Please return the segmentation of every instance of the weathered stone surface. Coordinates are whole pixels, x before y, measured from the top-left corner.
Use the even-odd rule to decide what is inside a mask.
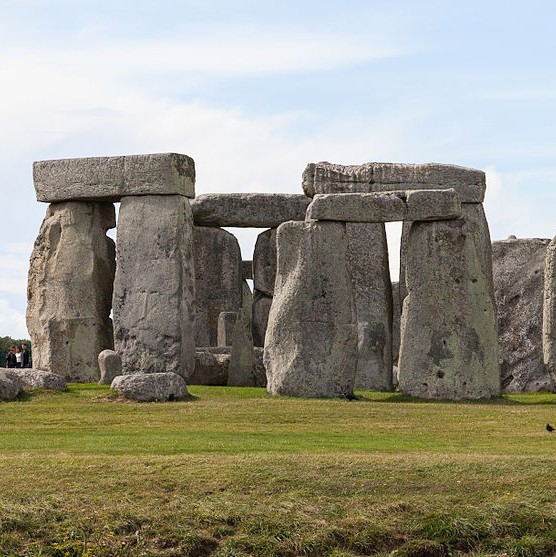
[[[253,386],[260,387],[267,387],[267,381],[266,370],[264,364],[264,349],[261,347],[254,347],[253,358],[254,356],[254,365],[255,385]]]
[[[193,370],[194,363],[195,289],[192,224],[192,217],[188,201],[184,196],[162,196],[123,197],[119,213],[117,247],[118,264],[114,286],[114,328],[115,348],[122,358],[122,370],[124,374],[147,372],[174,372],[185,376]]]
[[[397,365],[399,356],[400,342],[400,324],[402,307],[400,301],[400,282],[392,282],[392,308],[393,312],[392,325],[392,360],[394,365]]]
[[[253,279],[253,264],[252,260],[246,260],[242,261],[242,277],[244,280],[248,280]]]
[[[310,200],[305,195],[288,194],[242,193],[220,194],[203,194],[194,199],[192,206],[195,224],[199,226],[228,227],[269,228],[278,227],[281,223],[291,220],[304,220],[306,210]]]
[[[392,377],[392,294],[389,269],[387,242],[384,224],[346,223],[347,260],[345,263],[351,276],[358,332],[356,388],[389,391],[393,390]],[[332,244],[326,249],[333,249]]]
[[[494,288],[497,305],[499,356],[501,374],[502,390],[509,393],[547,391],[554,390],[554,383],[543,362],[542,341],[542,332],[544,265],[546,252],[550,239],[509,239],[492,243]]]
[[[549,244],[546,251],[544,275],[543,319],[543,352],[545,365],[554,383],[556,384],[556,237]]]
[[[106,236],[106,231],[115,226],[114,205],[103,203],[68,202],[52,204],[48,208],[31,256],[28,280],[27,326],[32,340],[34,366],[39,369],[56,372],[70,381],[81,382],[97,381],[99,377],[97,355],[101,350],[113,347],[112,326],[109,316],[112,303],[112,287],[115,265],[114,242]]]
[[[486,398],[500,394],[500,381],[496,329],[496,310],[493,292],[490,242],[481,206],[469,207],[463,219],[447,221],[413,223],[409,233],[406,260],[406,283],[408,294],[404,301],[401,328],[401,345],[399,363],[399,385],[401,390],[410,395],[426,398],[469,399]]]
[[[274,296],[268,323],[264,355],[264,363],[267,371],[268,391],[273,394],[312,397],[343,397],[353,393],[357,363],[357,346],[358,336],[352,280],[348,264],[348,244],[345,224],[329,222],[287,222],[280,227],[277,234],[278,256],[278,268]]]
[[[108,157],[99,157],[36,161],[33,166],[33,175],[37,201],[56,202],[72,200],[118,202],[122,197],[140,195],[182,195],[188,197],[195,197],[195,169],[193,159],[185,155],[170,153]]]
[[[15,369],[9,370],[13,373],[21,380],[24,388],[35,389],[44,389],[61,391],[65,391],[67,387],[67,383],[64,377],[52,372],[48,371],[30,368],[25,368],[21,369]]]
[[[231,347],[234,334],[235,327],[239,312],[220,312],[218,319],[217,345],[224,347],[228,346]]]
[[[98,362],[100,370],[100,379],[97,383],[110,385],[115,377],[122,374],[122,360],[118,353],[113,350],[108,349],[102,351],[98,356]]]
[[[253,299],[252,318],[252,330],[254,346],[259,347],[264,347],[264,346],[269,314],[272,303],[272,298],[255,290]]]
[[[459,218],[461,214],[461,204],[455,189],[445,189],[443,190],[417,190],[369,193],[354,193],[320,194],[315,195],[307,210],[306,220],[316,220],[370,223],[419,220],[423,221]]]
[[[137,401],[142,402],[171,401],[185,398],[189,395],[184,379],[178,374],[171,372],[164,372],[160,373],[140,373],[116,376],[111,385],[111,388],[126,398]]]
[[[239,311],[242,301],[242,264],[241,253],[238,241],[233,235],[226,231],[218,228],[202,227],[195,226],[193,230],[195,262],[196,304],[196,317],[195,340],[196,346],[216,346],[218,341],[218,318],[221,312],[234,311]]]
[[[254,291],[264,294],[267,296],[272,296],[274,291],[274,285],[276,274],[276,259],[277,255],[276,242],[276,228],[264,231],[258,235],[253,254],[253,281]]]
[[[256,386],[254,371],[253,342],[251,326],[251,318],[253,302],[253,297],[247,282],[243,280],[242,289],[242,305],[239,311],[234,329],[228,378],[228,386]]]
[[[227,386],[231,347],[197,347],[195,354],[195,365],[194,372],[186,378],[188,384],[193,385],[202,385],[223,386]]]
[[[463,203],[481,203],[484,199],[486,184],[484,172],[478,170],[451,165],[431,163],[423,164],[406,164],[373,162],[360,165],[342,165],[325,162],[309,163],[303,174],[303,190],[307,196],[312,197],[316,194],[339,193],[364,193],[399,190],[436,189],[455,189]]]
[[[7,401],[13,400],[23,391],[23,383],[19,377],[14,373],[12,369],[0,369],[0,400]]]

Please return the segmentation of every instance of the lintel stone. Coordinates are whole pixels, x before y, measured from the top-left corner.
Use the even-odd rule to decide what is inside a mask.
[[[399,221],[414,221],[447,220],[461,217],[461,205],[459,197],[454,188],[444,190],[419,190],[367,193],[316,194],[307,210],[306,220],[342,221],[346,222],[375,223]]]
[[[43,202],[78,201],[97,201],[118,202],[122,197],[146,195],[180,195],[191,198],[195,197],[195,168],[193,159],[185,155],[172,153],[153,154],[107,157],[97,157],[36,161],[33,165],[33,176],[37,200]]]
[[[308,204],[311,200],[303,194],[232,193],[228,194],[200,194],[191,204],[195,225],[200,226],[226,227],[263,228],[274,228],[287,221],[303,221]]]
[[[360,165],[343,165],[320,162],[308,164],[303,174],[303,190],[307,196],[312,197],[317,194],[334,193],[366,193],[397,190],[442,189],[454,188],[458,194],[462,203],[481,203],[484,199],[486,187],[485,173],[479,170],[453,165],[432,163],[420,164],[406,164],[373,162]]]

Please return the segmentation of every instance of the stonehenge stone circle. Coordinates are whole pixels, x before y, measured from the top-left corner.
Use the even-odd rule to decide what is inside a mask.
[[[544,271],[545,260],[549,239],[514,239],[510,238],[502,241],[493,242],[493,271],[494,287],[497,306],[498,338],[501,380],[503,392],[511,393],[549,391],[554,391],[554,381],[544,365],[542,343]]]
[[[119,215],[117,245],[117,263],[113,304],[115,349],[122,357],[122,370],[124,374],[147,372],[174,372],[185,376],[193,370],[195,347],[194,339],[195,317],[195,285],[193,243],[193,221],[188,199],[179,195],[127,196],[122,199]]]
[[[63,376],[69,381],[97,381],[100,376],[97,357],[102,350],[113,347],[113,335],[110,315],[115,263],[114,243],[106,234],[107,230],[115,226],[114,205],[107,203],[79,202],[70,201],[51,204],[48,208],[31,256],[28,279],[27,325],[33,348],[33,363],[36,368],[54,372]]]
[[[187,156],[173,153],[157,154],[110,157],[99,157],[38,161],[33,164],[33,176],[37,200],[51,203],[68,200],[117,202],[126,196],[149,195],[180,195],[194,198],[195,173],[194,160]]]
[[[231,233],[219,228],[195,226],[193,230],[195,280],[196,298],[195,307],[196,311],[195,342],[196,346],[216,346],[218,342],[218,319],[221,312],[239,311],[242,303],[242,262],[241,253],[238,241]]]

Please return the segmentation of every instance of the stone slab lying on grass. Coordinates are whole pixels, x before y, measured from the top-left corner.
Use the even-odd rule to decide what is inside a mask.
[[[119,202],[122,197],[134,195],[179,195],[195,198],[195,169],[193,159],[185,155],[173,153],[152,154],[110,157],[96,157],[38,161],[33,164],[33,177],[37,200],[44,202],[54,202],[74,200]]]
[[[100,370],[100,379],[97,383],[110,385],[114,378],[122,374],[122,360],[118,353],[113,350],[108,349],[101,351],[98,357],[98,362]]]
[[[423,164],[409,164],[373,162],[360,165],[344,165],[321,162],[308,164],[303,174],[303,190],[307,196],[312,197],[316,194],[335,193],[364,193],[400,190],[435,189],[445,189],[452,188],[456,190],[462,203],[481,203],[484,199],[486,187],[485,173],[479,170],[452,165],[431,163]]]
[[[19,376],[11,370],[0,370],[0,399],[5,401],[14,400],[23,389],[23,383]]]
[[[15,369],[11,370],[21,381],[24,388],[35,389],[44,389],[61,391],[65,391],[67,388],[67,383],[65,378],[55,373],[38,369],[27,368],[23,369]]]
[[[129,399],[141,402],[170,401],[184,398],[188,396],[188,391],[184,379],[176,373],[170,372],[162,372],[164,373],[137,374],[121,375],[115,378],[111,384],[111,388],[120,394]]]
[[[191,202],[195,225],[200,226],[227,227],[270,228],[276,227],[284,222],[292,220],[304,220],[307,207],[310,201],[305,195],[292,194],[244,193],[216,194],[202,194]]]
[[[404,221],[418,221],[441,220],[457,218],[461,217],[461,205],[458,195],[454,189],[444,189],[442,190],[415,190],[388,192],[321,194],[315,195],[307,210],[306,220],[318,220],[369,223]]]

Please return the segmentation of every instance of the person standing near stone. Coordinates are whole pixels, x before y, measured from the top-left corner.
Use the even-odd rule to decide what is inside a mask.
[[[16,361],[15,366],[17,368],[21,368],[23,367],[22,362],[22,352],[20,347],[19,346],[15,346],[15,357]]]
[[[8,350],[8,352],[6,358],[6,367],[9,368],[14,368],[16,367],[16,363],[15,346],[12,345]]]
[[[28,349],[28,345],[26,343],[22,343],[21,347],[22,361],[22,367],[25,368],[30,368],[30,357]]]

